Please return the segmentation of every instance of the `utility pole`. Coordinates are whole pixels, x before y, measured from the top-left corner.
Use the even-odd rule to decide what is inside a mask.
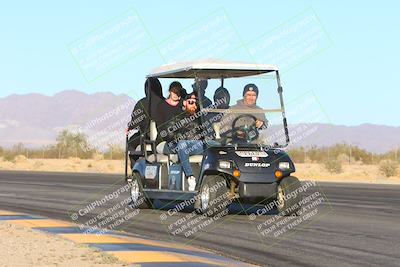
[[[349,144],[349,166],[351,163],[351,154],[352,156],[351,144]]]

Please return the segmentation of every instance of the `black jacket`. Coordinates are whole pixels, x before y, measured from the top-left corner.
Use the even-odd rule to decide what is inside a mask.
[[[180,103],[176,106],[172,106],[165,101],[161,101],[157,109],[157,113],[159,118],[159,123],[156,124],[161,128],[163,128],[163,126],[167,125],[172,121],[173,121],[184,112]]]
[[[164,102],[164,98],[162,95],[162,88],[160,83],[157,78],[148,78],[145,83],[144,87],[146,96],[137,102],[131,115],[131,121],[127,125],[128,129],[131,130],[135,129],[139,130],[143,133],[148,133],[150,118],[151,118],[157,122],[160,121],[157,117],[157,108],[162,100]]]

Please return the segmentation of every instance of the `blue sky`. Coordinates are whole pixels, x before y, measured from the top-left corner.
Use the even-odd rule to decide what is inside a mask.
[[[365,1],[333,2],[317,1],[169,1],[63,1],[11,1],[2,4],[0,11],[0,31],[1,35],[0,52],[0,98],[12,94],[40,93],[50,95],[68,89],[74,89],[90,93],[102,91],[128,94],[135,98],[142,97],[144,78],[150,69],[166,62],[166,58],[161,58],[159,49],[170,36],[184,36],[201,24],[210,20],[210,14],[225,14],[230,20],[224,24],[232,35],[232,43],[246,43],[246,47],[227,54],[227,58],[248,61],[257,60],[259,55],[249,56],[249,49],[263,37],[275,36],[282,27],[294,25],[293,18],[312,15],[318,18],[313,25],[323,32],[317,48],[299,62],[293,59],[282,74],[286,102],[290,102],[309,92],[317,99],[328,117],[328,121],[335,124],[354,125],[370,123],[400,126],[400,98],[398,70],[400,40],[399,36],[400,20],[398,13],[399,4],[394,1],[369,2]],[[148,35],[145,40],[150,46],[146,51],[119,64],[106,73],[86,80],[70,52],[79,37],[88,38],[93,30],[116,17],[124,17],[127,11],[135,10],[141,19],[140,28]],[[199,40],[188,42],[187,47],[194,46]],[[276,64],[281,62],[262,62]],[[279,49],[280,44],[273,49]]]

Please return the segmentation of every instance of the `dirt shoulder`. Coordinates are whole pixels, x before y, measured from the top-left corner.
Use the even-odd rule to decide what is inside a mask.
[[[5,161],[0,159],[0,170],[13,170],[36,171],[67,172],[99,173],[124,174],[124,160],[118,160],[90,159],[84,160],[76,158],[64,159],[28,159],[23,156],[17,156],[14,161]],[[296,171],[295,175],[301,180],[308,180],[334,182],[389,184],[400,184],[400,173],[392,177],[386,177],[381,174],[377,165],[346,164],[342,164],[342,173],[331,173],[326,170],[322,164],[312,163],[300,163],[296,165]]]
[[[122,263],[112,256],[107,254],[90,248],[84,245],[74,243],[56,236],[32,230],[21,226],[15,225],[5,222],[0,222],[0,266],[79,266],[128,266],[128,264]]]

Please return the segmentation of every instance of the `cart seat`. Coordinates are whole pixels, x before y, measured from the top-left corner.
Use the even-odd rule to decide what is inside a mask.
[[[160,143],[159,143],[156,148],[157,154],[157,162],[166,163],[168,162],[168,155],[170,156],[170,160],[172,163],[176,163],[180,160],[179,159],[177,154],[166,154],[164,148],[166,144],[166,142],[164,141]],[[189,157],[189,162],[192,163],[201,163],[202,161],[203,155],[194,155]],[[148,161],[153,163],[154,161],[155,163],[155,156],[153,155],[151,155],[148,157]]]
[[[151,147],[152,146],[148,144],[145,146],[147,151],[150,152],[152,151]],[[135,152],[140,152],[141,150],[141,145],[138,145],[135,150]]]
[[[196,163],[200,164],[202,162],[203,156],[204,155],[193,155],[189,157],[189,162],[192,163]]]
[[[176,163],[180,160],[179,159],[177,154],[171,154],[173,153],[168,154],[164,153],[165,149],[166,141],[163,141],[156,146],[156,156],[154,154],[147,157],[147,161],[151,162],[152,163],[156,162],[156,157],[157,155],[157,162],[164,163]],[[149,136],[151,141],[155,141],[158,135],[158,132],[155,121],[151,121],[150,124],[150,132]],[[202,161],[202,155],[194,155],[189,157],[189,162],[192,163],[199,163],[199,165]],[[168,162],[168,155],[170,159],[170,162]],[[151,145],[150,147],[150,152],[151,150]],[[148,149],[147,147],[146,145],[146,149]]]
[[[163,152],[166,142],[162,142],[157,145],[156,150],[156,157],[155,155],[153,154],[148,156],[147,160],[152,163],[156,162],[156,158],[157,155],[157,162],[162,163],[168,163],[168,154],[164,154]],[[170,160],[170,162],[174,163],[178,162],[178,155],[176,154],[169,154]]]

